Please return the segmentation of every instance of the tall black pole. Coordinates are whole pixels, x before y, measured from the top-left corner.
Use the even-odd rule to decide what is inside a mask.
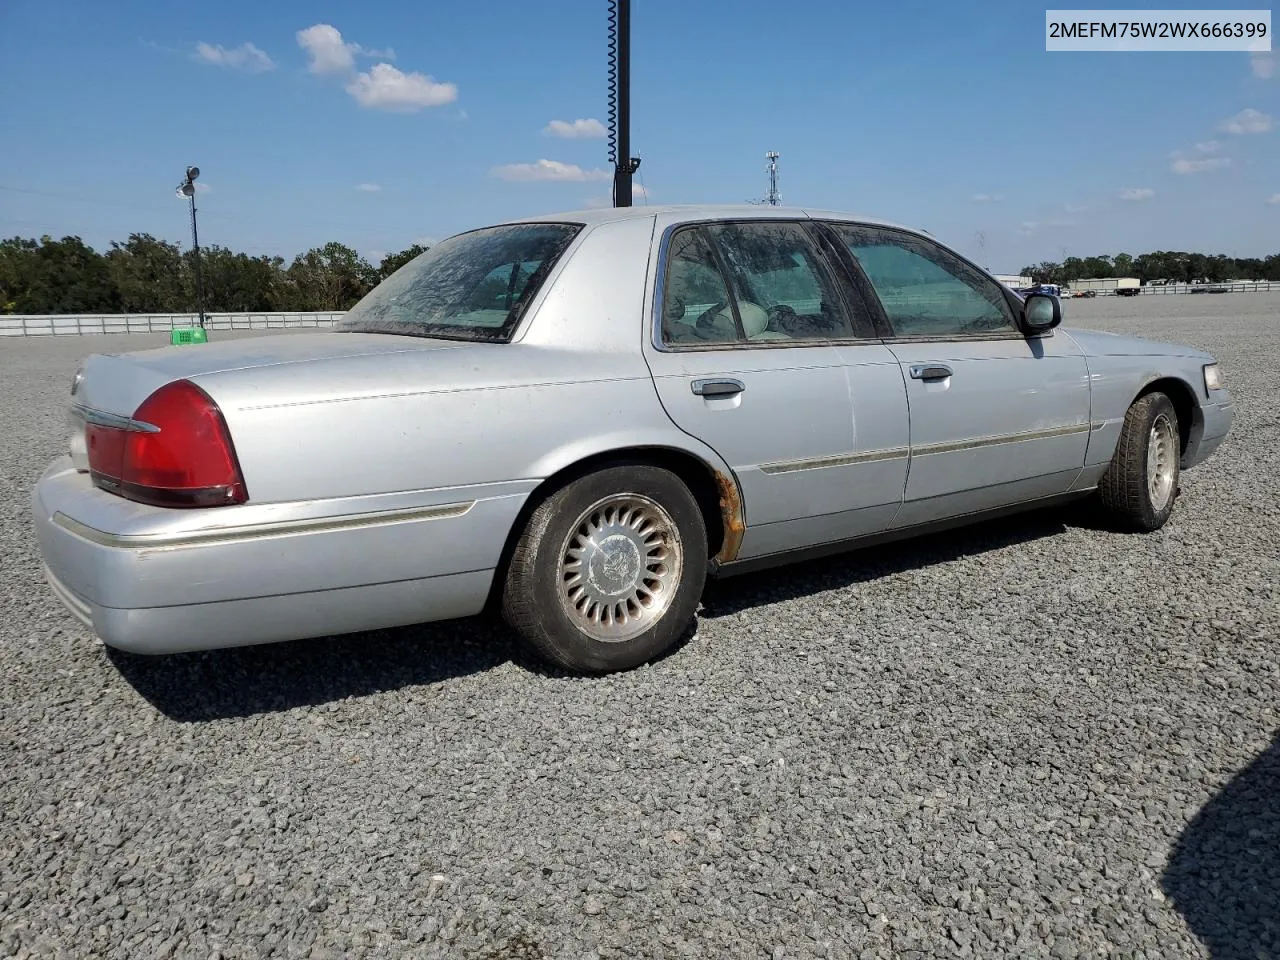
[[[205,329],[205,316],[203,308],[203,301],[200,252],[198,241],[194,184],[192,184],[192,190],[190,198],[191,210],[191,221],[193,241],[194,263],[196,296],[198,309],[199,325],[201,329]]]
[[[640,162],[630,156],[630,0],[610,0],[614,33],[610,49],[615,59],[610,71],[616,75],[610,92],[615,101],[612,105],[616,112],[615,144],[614,207],[628,207],[632,205],[632,177]]]

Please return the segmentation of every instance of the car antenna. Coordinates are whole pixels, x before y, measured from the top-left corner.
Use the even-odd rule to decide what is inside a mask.
[[[632,177],[641,164],[640,158],[630,156],[630,0],[609,0],[609,55],[608,76],[609,160],[614,165],[613,196],[613,207],[631,207],[633,200]]]

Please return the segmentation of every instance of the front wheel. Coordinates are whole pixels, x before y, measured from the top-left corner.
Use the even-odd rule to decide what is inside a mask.
[[[1136,400],[1127,412],[1113,459],[1099,483],[1099,496],[1108,513],[1128,529],[1147,532],[1163,527],[1171,514],[1178,492],[1181,447],[1177,413],[1169,397],[1163,393],[1153,392]]]
[[[535,508],[513,552],[504,588],[502,606],[505,619],[542,658],[571,670],[602,672],[627,669],[648,661],[673,645],[692,620],[706,580],[708,552],[705,523],[694,497],[680,479],[665,469],[641,464],[606,468],[568,483]]]

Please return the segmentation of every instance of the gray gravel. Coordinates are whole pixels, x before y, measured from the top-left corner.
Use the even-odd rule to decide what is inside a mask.
[[[477,621],[157,660],[110,655],[56,605],[41,582],[26,501],[34,477],[64,446],[66,388],[78,358],[119,338],[0,341],[0,759],[0,955],[87,957],[818,957],[1280,957],[1280,637],[1280,452],[1280,296],[1240,295],[1070,301],[1068,323],[1184,341],[1216,352],[1240,407],[1235,433],[1212,460],[1186,476],[1172,523],[1150,537],[1109,533],[1086,510],[1057,511],[711,586],[697,636],[671,657],[627,675],[581,680],[539,670],[497,626]]]

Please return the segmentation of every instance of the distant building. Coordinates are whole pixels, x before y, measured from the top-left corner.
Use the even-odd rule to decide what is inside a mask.
[[[1011,288],[1016,289],[1030,287],[1033,283],[1033,277],[1022,275],[1005,275],[995,274],[994,277],[1001,283]]]
[[[1071,282],[1072,290],[1080,292],[1090,290],[1099,293],[1114,293],[1121,289],[1137,289],[1142,285],[1139,278],[1100,278],[1096,279],[1082,279]]]

